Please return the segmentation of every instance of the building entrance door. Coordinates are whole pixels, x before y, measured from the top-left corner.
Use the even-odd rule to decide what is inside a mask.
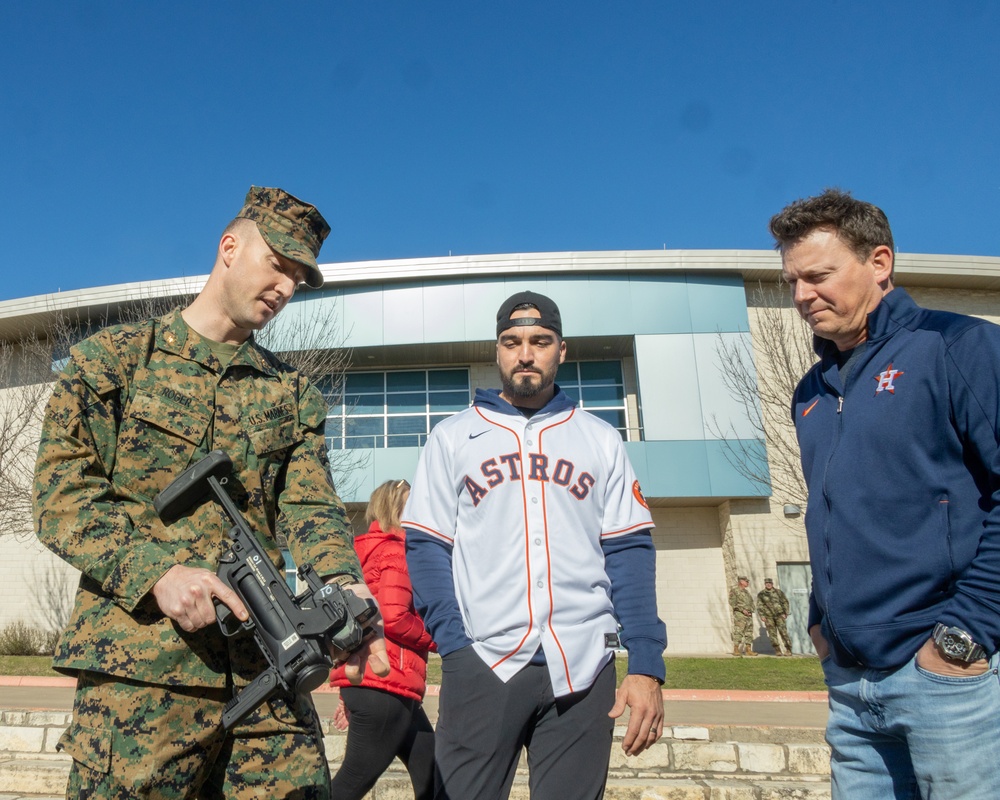
[[[816,654],[808,633],[809,596],[811,583],[810,563],[784,562],[777,565],[777,576],[778,586],[785,594],[789,601],[790,610],[787,622],[787,626],[792,645],[792,652],[798,654]]]

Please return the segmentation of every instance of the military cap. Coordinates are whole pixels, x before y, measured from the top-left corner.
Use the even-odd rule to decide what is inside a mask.
[[[767,577],[764,579],[764,583],[766,584],[770,583],[773,584],[774,582],[772,578]]]
[[[558,336],[562,336],[561,316],[557,306],[549,297],[530,291],[523,291],[510,296],[500,307],[497,314],[497,338],[504,331],[511,327],[536,325],[554,331]],[[509,318],[519,305],[532,305],[538,310],[538,315],[514,319]]]
[[[749,581],[748,577],[744,576],[738,576],[738,581],[745,581],[749,582]]]
[[[314,288],[320,288],[323,284],[323,277],[318,267],[317,258],[324,240],[330,232],[330,227],[316,207],[302,201],[279,188],[252,186],[246,196],[243,207],[235,217],[254,221],[262,237],[275,252],[306,267],[306,284]]]

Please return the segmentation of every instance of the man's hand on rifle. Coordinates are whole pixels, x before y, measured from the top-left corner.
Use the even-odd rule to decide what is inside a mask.
[[[215,598],[227,606],[242,622],[248,618],[248,612],[237,594],[218,578],[214,572],[206,569],[174,565],[153,585],[152,593],[162,613],[176,622],[183,631],[192,632],[216,623]]]
[[[356,685],[362,682],[366,666],[369,666],[375,675],[383,677],[389,674],[389,666],[384,637],[381,616],[372,626],[375,633],[367,637],[358,649],[350,653],[331,648],[331,653],[336,665],[344,664],[346,677],[351,683]],[[375,601],[366,583],[355,583],[343,587],[346,591],[350,591],[360,598]]]

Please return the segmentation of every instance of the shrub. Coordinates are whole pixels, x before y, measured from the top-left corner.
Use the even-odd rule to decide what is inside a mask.
[[[50,630],[45,632],[41,633],[41,642],[39,654],[49,656],[54,655],[57,646],[62,634],[61,630]]]
[[[8,625],[0,630],[0,655],[25,656],[38,654],[44,643],[44,635],[37,629],[29,626],[21,620]]]

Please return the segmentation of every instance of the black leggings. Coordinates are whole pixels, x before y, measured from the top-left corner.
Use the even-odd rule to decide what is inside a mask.
[[[434,795],[434,731],[420,702],[376,689],[352,686],[340,688],[340,692],[350,716],[345,754],[341,767],[332,781],[332,796],[338,800],[360,800],[374,785],[396,756],[404,763],[410,775],[416,800],[431,800]]]

